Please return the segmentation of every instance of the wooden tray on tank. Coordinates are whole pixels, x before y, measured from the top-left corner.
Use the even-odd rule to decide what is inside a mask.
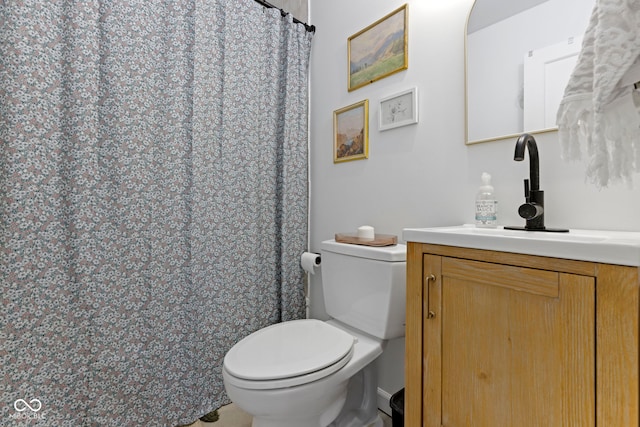
[[[356,233],[335,233],[335,240],[336,242],[361,245],[378,247],[389,246],[397,244],[397,235],[375,234],[373,240],[359,238]]]

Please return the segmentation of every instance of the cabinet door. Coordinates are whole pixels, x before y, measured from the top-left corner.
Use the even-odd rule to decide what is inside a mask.
[[[441,369],[441,379],[425,370],[424,391],[439,389],[442,399],[437,408],[425,399],[425,424],[436,426],[574,426],[587,427],[595,424],[595,278],[453,258],[442,258],[441,273],[428,290],[429,308],[434,314],[424,320],[425,359]]]

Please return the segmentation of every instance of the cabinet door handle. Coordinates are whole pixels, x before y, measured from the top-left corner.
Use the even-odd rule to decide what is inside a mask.
[[[430,297],[429,292],[430,286],[429,288],[429,283],[433,281],[435,283],[436,279],[435,275],[431,274],[430,274],[426,276],[425,281],[425,292],[427,300],[427,319],[433,319],[436,315],[434,311],[430,309]]]

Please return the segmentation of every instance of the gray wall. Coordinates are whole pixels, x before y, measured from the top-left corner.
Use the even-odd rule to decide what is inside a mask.
[[[270,0],[268,2],[275,6],[283,10],[292,14],[296,18],[301,21],[306,23],[308,20],[308,0]]]

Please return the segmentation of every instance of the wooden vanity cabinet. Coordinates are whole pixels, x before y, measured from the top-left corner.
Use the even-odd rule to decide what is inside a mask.
[[[407,277],[405,423],[407,427],[428,426],[518,427],[537,426],[616,427],[639,426],[639,281],[637,268],[563,259],[409,242],[407,252]]]

